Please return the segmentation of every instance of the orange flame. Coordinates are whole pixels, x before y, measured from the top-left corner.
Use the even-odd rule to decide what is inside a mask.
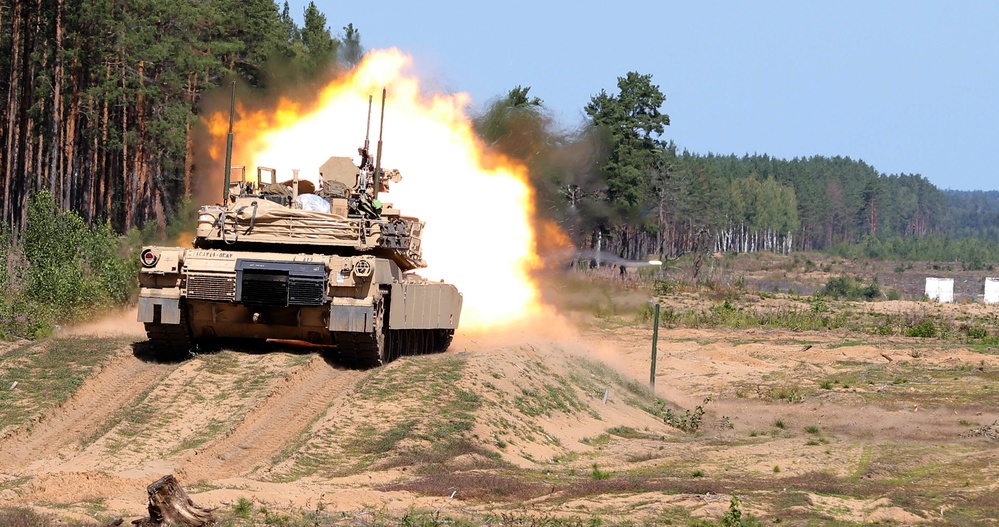
[[[244,160],[248,167],[263,166],[276,168],[279,180],[291,179],[293,169],[302,169],[299,177],[317,182],[319,166],[331,156],[352,153],[363,143],[369,96],[387,88],[389,94],[384,117],[383,167],[400,169],[404,181],[392,185],[388,196],[379,196],[384,201],[391,201],[404,213],[426,221],[422,242],[423,256],[430,266],[418,273],[431,280],[443,279],[456,285],[465,297],[460,326],[463,332],[493,329],[530,318],[542,311],[539,290],[530,272],[539,266],[533,222],[533,195],[523,166],[487,153],[474,135],[464,109],[468,102],[467,94],[422,94],[417,78],[405,72],[412,60],[397,49],[370,52],[357,68],[323,88],[314,105],[309,106],[283,99],[270,111],[248,111],[241,105],[235,131],[234,160]],[[226,113],[215,113],[206,122],[217,144],[223,144],[229,121]],[[377,102],[372,113],[371,152],[374,156],[378,133],[379,112]],[[213,154],[216,160],[222,155],[216,149]]]

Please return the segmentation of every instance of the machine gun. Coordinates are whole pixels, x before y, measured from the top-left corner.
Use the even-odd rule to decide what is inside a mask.
[[[370,151],[370,134],[371,114],[373,103],[373,96],[369,96],[369,103],[364,144],[358,150],[361,160],[359,167],[358,194],[351,204],[351,208],[370,218],[378,217],[382,205],[378,198],[379,189],[384,185],[387,189],[388,180],[398,182],[400,178],[397,171],[386,177],[381,168],[382,138],[382,131],[384,127],[385,103],[387,90],[383,88],[380,121],[379,136],[374,165],[373,167]],[[367,191],[369,183],[372,189],[369,197]]]

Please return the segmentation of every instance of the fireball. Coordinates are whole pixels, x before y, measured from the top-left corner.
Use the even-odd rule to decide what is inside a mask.
[[[237,112],[233,164],[245,164],[250,171],[259,165],[276,169],[280,180],[290,179],[297,168],[301,178],[318,182],[320,165],[332,155],[349,155],[363,144],[371,94],[380,95],[384,87],[388,93],[382,130],[378,128],[380,118],[377,105],[371,115],[371,152],[374,156],[379,130],[383,138],[382,167],[398,169],[404,178],[379,199],[425,221],[422,244],[423,256],[429,266],[418,273],[430,280],[445,280],[456,285],[465,297],[460,328],[464,332],[484,331],[530,319],[542,312],[538,288],[530,273],[539,265],[532,221],[534,205],[524,166],[488,153],[474,135],[469,118],[463,112],[470,98],[465,94],[424,94],[416,77],[406,72],[412,60],[397,49],[370,52],[354,70],[324,87],[314,102],[307,104],[284,99],[270,110],[248,111],[241,106]],[[229,118],[224,112],[210,115],[208,125],[218,144],[223,144]],[[216,148],[211,154],[218,160],[222,155]]]

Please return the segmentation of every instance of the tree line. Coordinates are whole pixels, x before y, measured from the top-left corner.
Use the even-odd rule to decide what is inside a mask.
[[[811,156],[786,160],[763,155],[724,155],[691,153],[662,138],[670,118],[661,110],[666,98],[650,76],[632,72],[618,79],[616,93],[599,92],[584,108],[589,120],[580,129],[567,132],[558,131],[539,98],[529,96],[529,88],[518,86],[492,104],[476,122],[479,134],[493,147],[528,164],[544,210],[571,235],[579,248],[599,250],[630,260],[641,260],[650,255],[673,258],[687,253],[822,250],[834,249],[873,257],[960,260],[999,259],[999,192],[942,191],[919,174],[884,174],[862,161],[844,157]]]
[[[194,138],[207,97],[218,86],[236,78],[259,94],[278,93],[289,85],[311,91],[341,70],[359,62],[363,52],[358,31],[350,24],[334,37],[323,14],[310,2],[301,28],[292,20],[287,2],[280,11],[272,0],[178,0],[170,3],[151,0],[0,0],[0,277],[0,338],[46,336],[61,323],[76,321],[127,302],[135,288],[137,247],[178,233],[192,185]]]
[[[362,54],[359,32],[349,24],[339,36],[332,35],[325,17],[311,2],[305,10],[302,28],[293,21],[286,1],[282,10],[271,0],[132,0],[125,2],[102,0],[4,0],[0,9],[0,210],[0,220],[16,233],[24,227],[29,207],[29,195],[43,189],[53,196],[60,210],[75,210],[87,224],[108,223],[120,233],[152,221],[164,225],[191,191],[193,136],[203,94],[232,77],[262,90],[281,88],[280,84],[319,82],[332,73],[336,64],[355,64]]]

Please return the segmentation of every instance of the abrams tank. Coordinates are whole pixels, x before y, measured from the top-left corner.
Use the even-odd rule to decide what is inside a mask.
[[[222,204],[200,207],[194,248],[150,246],[140,252],[138,320],[144,323],[151,347],[159,357],[180,358],[202,347],[216,347],[228,339],[282,339],[334,346],[344,362],[361,365],[383,364],[401,356],[445,351],[458,324],[463,298],[454,285],[426,280],[411,272],[425,266],[420,247],[424,223],[379,200],[379,195],[402,178],[398,171],[380,168],[381,138],[375,164],[369,155],[367,133],[358,164],[348,157],[332,157],[319,168],[320,184],[299,179],[297,169],[290,180],[280,183],[275,170],[261,166],[251,172],[240,166],[231,166],[232,120],[231,113]],[[381,117],[384,123],[384,92]]]

